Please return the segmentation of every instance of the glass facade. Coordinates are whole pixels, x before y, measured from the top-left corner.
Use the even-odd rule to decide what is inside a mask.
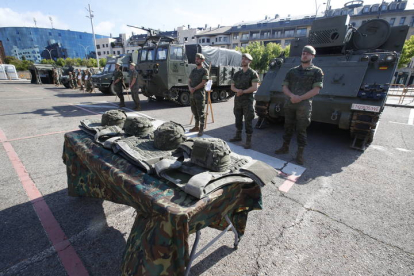
[[[93,39],[93,35],[90,33],[66,30],[42,28],[28,27],[2,27],[0,30],[0,40],[3,45],[6,56],[14,56],[19,59],[23,59],[35,61],[37,64],[42,59],[70,58],[96,58]],[[97,39],[102,38],[106,38],[109,36],[95,35]]]

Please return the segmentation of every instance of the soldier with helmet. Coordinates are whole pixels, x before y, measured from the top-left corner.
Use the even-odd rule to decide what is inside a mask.
[[[253,129],[252,122],[254,118],[254,113],[253,100],[254,102],[253,94],[258,88],[258,84],[260,80],[258,73],[254,70],[250,68],[250,64],[253,59],[251,55],[245,52],[242,56],[241,70],[235,73],[232,80],[231,90],[236,93],[234,100],[234,110],[236,130],[236,135],[230,139],[231,142],[242,141],[243,119],[244,116],[244,121],[246,136],[246,141],[244,148],[248,149],[251,148],[251,144]]]
[[[207,69],[203,67],[202,63],[205,59],[204,55],[197,52],[195,60],[197,67],[192,70],[189,77],[188,84],[188,88],[190,92],[190,100],[191,110],[194,116],[195,120],[195,127],[190,130],[190,132],[198,131],[198,137],[203,135],[205,120],[205,86],[207,81],[209,77],[209,73]]]
[[[115,70],[113,74],[113,84],[114,91],[120,99],[120,102],[119,107],[125,107],[125,105],[123,93],[123,74],[121,70],[121,64],[119,61],[115,66]]]
[[[284,106],[285,122],[285,132],[283,138],[284,141],[282,147],[275,151],[276,154],[285,154],[289,152],[290,141],[296,127],[298,149],[296,158],[296,162],[301,165],[304,163],[303,155],[304,149],[307,144],[307,128],[311,122],[312,104],[312,98],[317,95],[323,86],[323,77],[324,75],[322,69],[313,65],[311,60],[315,57],[316,51],[312,46],[308,45],[303,48],[301,58],[301,65],[292,68],[288,71],[284,80],[282,90],[286,97],[286,101]]]

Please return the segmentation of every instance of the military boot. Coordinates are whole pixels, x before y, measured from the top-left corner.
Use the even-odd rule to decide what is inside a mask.
[[[251,144],[252,134],[247,134],[246,138],[246,142],[244,146],[245,149],[249,149],[251,148]]]
[[[274,152],[277,154],[285,154],[289,153],[289,143],[285,142],[284,142],[281,148],[278,149]]]
[[[296,159],[296,163],[300,165],[303,165],[304,163],[303,153],[304,151],[304,147],[298,147],[298,149]]]
[[[204,127],[203,125],[200,125],[199,131],[197,135],[199,136],[199,137],[203,135]]]
[[[200,124],[196,122],[195,126],[191,129],[188,131],[192,132],[196,132],[200,130],[199,125]]]
[[[119,105],[119,107],[125,107],[125,105],[124,101],[121,101]]]
[[[233,142],[242,141],[242,136],[240,135],[242,135],[241,131],[237,131],[235,136],[228,141]]]

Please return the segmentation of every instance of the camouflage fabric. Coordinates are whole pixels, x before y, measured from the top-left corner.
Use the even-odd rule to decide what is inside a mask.
[[[73,72],[72,75],[72,84],[73,88],[77,89],[78,85],[77,78],[77,72]]]
[[[88,73],[85,73],[85,87],[87,92],[92,92],[92,78],[91,80],[92,74],[90,72],[86,72]]]
[[[284,127],[285,131],[283,138],[285,142],[289,144],[295,130],[297,131],[297,142],[299,147],[303,147],[307,145],[307,128],[311,122],[312,104],[312,98],[296,103],[292,103],[288,97],[286,96],[284,107],[285,121]],[[323,71],[318,67],[312,65],[307,68],[303,69],[301,65],[299,65],[289,70],[286,75],[283,85],[287,86],[292,93],[296,95],[303,95],[315,87],[323,87]]]
[[[130,72],[130,83],[132,83],[132,81],[135,77],[136,79],[136,80],[134,84],[131,88],[131,92],[132,98],[134,102],[137,107],[140,107],[139,89],[138,82],[138,73],[135,69],[131,71]]]
[[[109,110],[102,114],[101,124],[104,126],[109,126],[116,125],[121,127],[122,128],[127,117],[124,111],[122,110]]]
[[[204,126],[205,122],[205,88],[203,87],[195,91],[191,94],[190,92],[190,104],[192,113],[195,119],[195,124],[198,125]],[[191,72],[189,78],[191,87],[195,87],[200,84],[204,80],[208,80],[209,77],[207,68],[203,68],[199,69],[195,68]]]
[[[171,122],[166,122],[161,125],[155,130],[154,135],[154,145],[157,149],[164,150],[172,150],[177,148],[181,143],[185,141],[186,137],[185,136],[185,130],[183,126],[177,123],[170,121]]]
[[[231,150],[230,149],[226,142],[221,139],[215,138],[205,138],[201,139],[195,139],[193,147],[191,154],[191,162],[195,164],[203,167],[213,171],[221,172],[226,171],[229,167],[231,162],[230,157]]]
[[[149,135],[149,134],[153,132],[153,125],[150,119],[149,119],[145,117],[127,117],[127,118],[124,124],[124,128],[125,132],[127,135],[131,135],[139,137],[144,137]]]
[[[237,131],[243,131],[243,115],[245,122],[245,130],[246,134],[253,134],[253,128],[254,110],[253,104],[254,100],[253,93],[243,94],[244,95],[234,97],[234,107],[233,111],[235,116],[235,122]],[[232,82],[234,84],[235,88],[244,90],[250,88],[253,83],[259,83],[260,79],[256,71],[250,68],[245,72],[241,70],[235,73],[233,77]]]
[[[136,209],[137,213],[136,219],[129,236],[123,258],[122,275],[183,275],[189,259],[189,247],[188,238],[190,234],[207,227],[223,230],[228,225],[223,216],[227,214],[241,236],[244,232],[249,211],[262,209],[261,192],[260,187],[255,184],[236,184],[227,186],[210,194],[201,201],[187,194],[174,185],[145,174],[127,161],[96,144],[85,134],[81,131],[65,133],[63,160],[67,167],[68,185],[68,192],[70,196],[81,197],[91,197],[105,199],[117,203],[131,206]]]
[[[114,91],[120,99],[122,103],[124,101],[123,92],[123,74],[121,70],[115,70],[113,73],[113,81],[114,83],[113,88],[114,86]],[[116,83],[114,81],[118,79],[121,80]]]

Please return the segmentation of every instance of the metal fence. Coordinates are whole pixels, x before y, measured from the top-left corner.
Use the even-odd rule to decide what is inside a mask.
[[[387,104],[393,104],[406,105],[413,104],[414,102],[414,87],[407,87],[401,84],[392,84],[389,89],[388,94]]]

